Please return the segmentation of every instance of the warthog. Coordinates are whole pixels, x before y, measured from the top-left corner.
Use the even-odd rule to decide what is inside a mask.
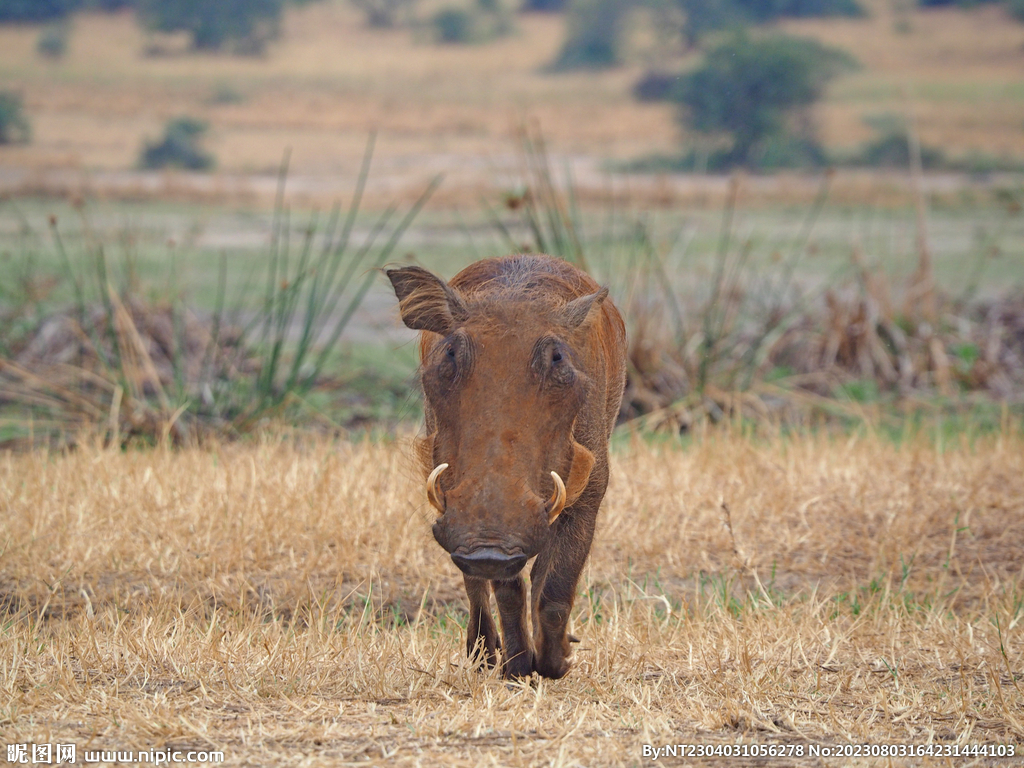
[[[570,636],[566,631],[577,583],[591,546],[598,510],[608,483],[608,444],[624,388],[626,339],[623,320],[607,294],[590,276],[564,261],[539,254],[479,260],[447,283],[418,266],[387,270],[406,326],[420,331],[421,382],[425,398],[426,436],[416,442],[425,476],[428,500],[438,513],[432,534],[462,572],[470,604],[467,650],[471,657],[480,650],[492,666],[501,650],[503,675],[520,678],[535,672],[550,678],[562,678],[571,667]],[[529,559],[536,557],[531,570],[533,639],[528,634],[526,585],[521,571]],[[493,589],[502,625],[501,643],[489,607]]]

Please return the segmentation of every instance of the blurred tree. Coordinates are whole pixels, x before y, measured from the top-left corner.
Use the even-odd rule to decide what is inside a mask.
[[[151,30],[165,32],[185,31],[191,34],[193,48],[212,50],[224,48],[229,42],[239,53],[262,53],[266,43],[278,33],[284,0],[138,0],[141,21]]]
[[[847,53],[821,45],[816,41],[776,34],[766,37],[755,37],[739,34],[710,51],[697,69],[681,77],[671,96],[682,106],[681,118],[688,127],[698,132],[727,139],[731,146],[716,161],[717,166],[739,165],[761,167],[799,163],[800,157],[809,162],[821,159],[822,154],[808,120],[794,126],[797,114],[820,98],[827,83],[838,74],[856,67],[855,62]]]
[[[62,18],[81,5],[80,0],[0,0],[0,21],[28,22],[45,21]]]

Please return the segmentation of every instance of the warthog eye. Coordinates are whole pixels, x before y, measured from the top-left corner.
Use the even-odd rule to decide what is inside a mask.
[[[455,378],[458,370],[457,352],[453,344],[448,344],[445,348],[444,353],[439,366],[439,373],[446,379],[451,380]]]
[[[532,366],[542,382],[560,387],[572,385],[576,378],[575,371],[571,363],[570,355],[560,340],[551,337],[540,340],[536,345]]]
[[[469,346],[461,335],[457,333],[444,341],[435,354],[437,355],[434,369],[437,383],[446,391],[457,382],[468,370],[470,364],[469,353]]]

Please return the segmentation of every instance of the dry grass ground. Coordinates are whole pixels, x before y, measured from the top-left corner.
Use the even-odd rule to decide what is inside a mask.
[[[464,604],[455,568],[429,536],[430,513],[404,448],[391,444],[295,444],[281,440],[179,452],[157,450],[114,453],[86,446],[65,455],[38,453],[0,456],[0,566],[3,614],[0,636],[0,728],[7,743],[75,743],[81,749],[222,748],[230,764],[549,765],[640,765],[643,743],[757,744],[982,742],[1024,744],[1024,555],[1024,437],[1008,428],[1001,435],[950,446],[919,436],[899,445],[869,436],[752,441],[719,432],[683,447],[636,442],[617,451],[601,526],[576,609],[577,663],[566,680],[510,685],[463,659]],[[846,761],[732,759],[722,764],[821,765]],[[878,759],[855,764],[917,765],[928,759]]]
[[[516,35],[483,45],[438,47],[410,30],[368,30],[359,12],[342,0],[289,9],[282,37],[263,59],[204,54],[143,55],[148,42],[130,14],[76,16],[68,55],[59,62],[43,61],[35,52],[38,26],[0,26],[0,87],[23,91],[36,136],[31,146],[3,148],[3,166],[42,174],[53,169],[92,171],[133,169],[144,141],[157,139],[167,119],[186,113],[211,121],[209,144],[224,174],[273,173],[285,146],[293,147],[292,173],[348,181],[355,175],[368,131],[380,128],[375,183],[390,191],[418,185],[439,169],[450,174],[443,193],[471,200],[474,191],[508,185],[507,172],[517,166],[510,136],[524,118],[537,118],[557,155],[591,159],[585,186],[605,184],[595,166],[602,159],[673,153],[681,146],[672,106],[636,103],[629,89],[648,65],[675,68],[693,61],[694,55],[657,47],[638,21],[626,66],[609,72],[550,75],[543,71],[561,45],[564,20],[559,16],[519,16]],[[787,22],[784,29],[817,37],[852,52],[864,68],[836,82],[815,115],[827,146],[848,149],[871,137],[865,116],[907,112],[906,92],[913,95],[922,140],[956,155],[971,151],[1024,157],[1024,92],[1020,78],[1024,25],[1009,19],[1001,7],[895,12],[888,0],[863,0],[871,15],[864,18]],[[876,199],[879,185],[869,184],[861,199]],[[19,182],[32,190],[32,178]]]

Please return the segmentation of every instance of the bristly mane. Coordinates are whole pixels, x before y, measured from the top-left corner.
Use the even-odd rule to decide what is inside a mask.
[[[472,302],[476,299],[513,301],[546,298],[559,305],[599,289],[597,283],[561,259],[531,254],[517,254],[472,265],[452,281],[451,285]]]

